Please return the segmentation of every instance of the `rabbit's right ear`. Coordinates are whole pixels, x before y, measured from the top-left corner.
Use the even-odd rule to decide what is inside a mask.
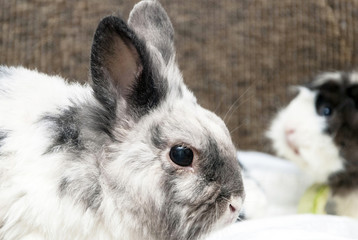
[[[158,105],[159,101],[163,96],[162,86],[156,86],[161,84],[155,81],[154,70],[150,65],[150,57],[144,42],[138,38],[134,32],[130,29],[124,21],[114,16],[110,16],[103,19],[99,24],[94,37],[91,53],[91,61],[90,66],[91,70],[92,86],[94,91],[94,95],[105,108],[108,113],[108,118],[115,119],[118,106],[118,101],[124,101],[125,111],[133,117],[138,118],[145,114],[152,108]]]
[[[136,33],[138,37],[144,40],[147,44],[152,46],[158,50],[165,64],[168,64],[169,60],[175,57],[174,38],[174,30],[171,22],[166,12],[158,1],[154,0],[145,0],[136,4],[131,12],[128,20],[128,24]]]

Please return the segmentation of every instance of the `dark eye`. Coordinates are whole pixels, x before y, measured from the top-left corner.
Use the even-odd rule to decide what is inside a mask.
[[[192,164],[194,155],[192,150],[190,148],[180,145],[176,145],[171,148],[169,155],[172,161],[176,164],[180,166],[186,167],[191,165]]]
[[[324,116],[331,116],[333,112],[332,108],[328,106],[322,106],[319,110],[319,115]]]

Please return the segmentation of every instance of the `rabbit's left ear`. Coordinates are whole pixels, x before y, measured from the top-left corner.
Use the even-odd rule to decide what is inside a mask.
[[[163,59],[165,64],[167,64],[171,58],[175,58],[174,39],[174,30],[171,22],[167,14],[163,8],[160,3],[154,0],[146,0],[140,2],[136,4],[131,12],[129,17],[128,24],[136,33],[139,38],[144,40],[147,44],[152,46],[159,51]]]
[[[156,76],[157,69],[154,68],[146,46],[127,25],[123,20],[114,16],[110,16],[103,19],[99,24],[94,37],[91,54],[91,70],[92,86],[96,97],[110,114],[110,118],[115,119],[117,110],[117,101],[125,101],[126,113],[130,114],[134,117],[140,117],[157,105],[164,94],[164,87]]]

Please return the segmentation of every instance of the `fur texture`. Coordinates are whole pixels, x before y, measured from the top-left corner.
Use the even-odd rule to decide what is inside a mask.
[[[202,238],[211,231],[235,221],[238,216],[244,196],[240,168],[236,159],[236,152],[226,127],[222,120],[214,114],[198,105],[194,96],[185,86],[175,60],[172,23],[158,1],[143,1],[134,6],[127,24],[118,17],[110,16],[101,21],[94,36],[91,57],[91,85],[70,84],[58,76],[50,76],[20,67],[0,67],[0,239],[127,239],[185,240]],[[194,152],[193,163],[187,167],[178,166],[169,157],[170,148],[178,144],[186,146]]]
[[[296,163],[312,176],[314,182],[328,183],[332,191],[332,195],[328,207],[331,213],[358,217],[357,204],[358,183],[358,136],[358,73],[335,72],[333,73],[325,73],[318,76],[307,86],[299,88],[299,94],[290,103],[287,107],[280,111],[272,123],[268,135],[272,139],[274,148],[278,154]]]

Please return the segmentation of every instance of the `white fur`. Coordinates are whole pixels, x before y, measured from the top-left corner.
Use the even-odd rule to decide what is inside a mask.
[[[90,88],[81,86],[77,84],[68,84],[59,77],[52,77],[22,68],[9,68],[12,73],[10,81],[0,81],[10,85],[6,88],[12,98],[0,98],[0,110],[6,117],[0,118],[0,129],[8,129],[11,133],[1,151],[7,154],[0,156],[1,170],[0,219],[4,219],[8,223],[0,231],[0,235],[5,239],[20,239],[24,237],[31,239],[30,235],[39,240],[41,235],[43,239],[65,239],[69,236],[73,239],[109,239],[127,235],[121,230],[119,221],[110,214],[111,220],[99,219],[90,211],[84,212],[82,207],[71,204],[72,199],[58,198],[59,173],[63,171],[65,167],[61,153],[54,155],[42,155],[48,145],[49,140],[46,126],[42,127],[36,123],[41,115],[48,113],[55,113],[60,109],[70,104],[70,96],[72,101],[93,101]],[[109,201],[99,211],[103,211],[103,216],[115,210],[114,204]],[[38,144],[28,145],[28,139],[31,139]],[[118,229],[113,236],[113,229]],[[42,91],[39,95],[37,91]]]
[[[60,153],[55,155],[42,155],[48,146],[49,138],[46,126],[42,127],[37,122],[40,116],[46,113],[54,113],[70,104],[70,96],[73,101],[91,101],[91,91],[89,87],[83,87],[77,84],[68,84],[62,79],[58,77],[52,77],[22,68],[8,68],[11,73],[10,80],[0,79],[0,84],[7,84],[6,91],[12,97],[0,94],[0,111],[3,115],[0,119],[0,128],[11,131],[2,148],[3,155],[0,155],[0,167],[1,171],[0,178],[0,218],[7,223],[0,230],[0,237],[7,240],[16,239],[65,239],[69,236],[73,239],[83,239],[82,236],[95,239],[109,239],[113,237],[106,228],[102,219],[95,219],[91,211],[83,212],[82,206],[73,206],[68,198],[58,199],[59,174],[64,167],[63,157]],[[29,139],[37,144],[28,144]],[[105,207],[110,209],[110,204]],[[108,211],[106,208],[101,211]]]
[[[183,83],[182,76],[176,64],[172,36],[159,41],[173,28],[163,8],[155,1],[144,1],[137,4],[131,14],[129,25],[146,44],[151,66],[138,65],[132,69],[150,68],[153,79],[132,77],[131,69],[127,75],[128,66],[136,65],[142,45],[122,26],[120,20],[112,16],[102,20],[95,35],[91,63],[91,71],[95,94],[89,85],[70,84],[60,77],[50,76],[22,68],[0,68],[0,181],[0,239],[8,240],[27,239],[80,239],[153,240],[157,238],[183,240],[189,237],[199,238],[213,229],[219,228],[236,220],[243,201],[244,194],[239,166],[236,160],[236,152],[225,124],[219,117],[198,105],[194,96]],[[194,159],[191,166],[181,167],[169,159],[169,150],[176,144],[188,145],[194,152]],[[145,106],[125,93],[138,94],[144,93],[138,88],[139,93],[130,89],[139,80],[148,81],[153,80],[153,96]],[[209,168],[216,159],[206,158],[206,153],[211,154],[207,146],[215,146],[214,153],[221,158],[222,169],[216,169],[218,174],[227,173],[231,180],[217,176],[209,179],[203,169],[199,169],[201,163]],[[122,41],[112,41],[119,33],[119,27],[132,43],[122,52]],[[226,190],[231,199],[217,196]],[[108,24],[119,24],[115,30],[109,30]],[[155,23],[154,18],[160,16],[163,24]],[[161,215],[169,222],[161,226]],[[119,66],[121,77],[113,76]],[[103,35],[110,46],[105,46],[101,39]],[[147,22],[151,25],[148,32],[140,31],[148,27]],[[157,49],[158,45],[165,44],[166,49]],[[171,53],[170,58],[164,58],[165,53]],[[126,66],[127,59],[119,59],[124,56],[131,62]],[[196,215],[188,218],[189,212]]]
[[[7,94],[0,94],[0,111],[5,117],[0,117],[0,129],[7,129],[10,133],[1,149],[0,162],[0,218],[7,223],[0,230],[0,238],[8,240],[23,239],[68,239],[69,235],[73,239],[141,239],[146,230],[124,209],[129,209],[131,203],[120,197],[114,201],[110,194],[111,190],[105,188],[103,183],[103,201],[96,213],[85,209],[79,204],[74,206],[73,199],[67,196],[58,198],[58,188],[62,173],[66,172],[70,176],[77,176],[85,173],[74,163],[69,164],[63,161],[65,153],[42,155],[46,150],[51,139],[47,130],[48,126],[37,124],[40,116],[50,113],[56,113],[75,102],[86,101],[96,105],[96,101],[92,95],[92,89],[86,85],[70,84],[59,77],[53,77],[25,69],[21,67],[17,68],[7,68],[11,74],[6,81],[0,78],[1,89],[6,89]],[[171,164],[167,157],[167,152],[162,154],[159,161],[150,165],[143,171],[132,172],[128,171],[128,164],[140,166],[147,164],[144,160],[153,158],[157,153],[145,143],[149,141],[148,136],[143,134],[156,122],[162,118],[168,122],[168,117],[172,123],[161,127],[167,132],[172,132],[172,142],[184,142],[199,149],[205,147],[202,136],[204,130],[212,133],[223,148],[235,155],[235,150],[232,146],[229,134],[222,120],[212,113],[200,107],[191,92],[184,88],[184,98],[177,100],[170,93],[167,100],[155,110],[156,114],[150,114],[141,120],[137,128],[135,125],[127,137],[128,141],[123,144],[115,151],[128,150],[114,161],[101,163],[103,171],[100,181],[105,182],[117,181],[113,176],[121,176],[121,186],[126,186],[125,191],[128,191],[126,197],[136,199],[136,203],[144,205],[157,189],[162,174],[154,174],[160,172],[161,163]],[[191,193],[190,188],[199,176],[183,170],[183,177],[177,179],[179,189],[184,197]],[[233,221],[232,214],[228,210],[213,228],[219,228]],[[182,80],[176,68],[166,70],[172,79]],[[157,192],[155,201],[159,208],[164,200],[164,196]],[[240,198],[233,200],[239,210],[244,199]],[[139,154],[143,155],[136,155],[137,162],[130,162],[131,154]],[[172,108],[172,113],[168,116],[168,108]],[[29,139],[37,144],[28,144]],[[185,126],[186,131],[182,131],[181,126]],[[170,126],[180,126],[174,129]],[[149,234],[146,239],[151,239]],[[188,101],[194,104],[188,105]],[[99,151],[98,155],[104,154]]]
[[[325,124],[325,119],[317,114],[315,110],[315,92],[302,87],[297,97],[291,101],[287,107],[280,111],[273,121],[267,134],[273,143],[273,146],[277,154],[294,162],[310,174],[315,182],[326,182],[329,175],[332,173],[343,169],[343,165],[344,159],[339,154],[339,150],[333,141],[332,138],[324,133]],[[297,155],[287,141],[291,141],[300,153]],[[293,131],[293,134],[285,134],[289,131]]]

